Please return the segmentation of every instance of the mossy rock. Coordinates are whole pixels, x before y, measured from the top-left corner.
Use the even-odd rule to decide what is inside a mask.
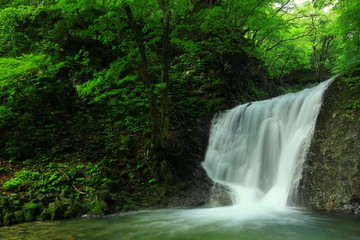
[[[52,194],[44,194],[37,196],[36,200],[39,202],[40,202],[45,206],[46,206],[50,203],[54,201],[55,201],[55,196]]]
[[[84,208],[88,211],[88,214],[93,215],[102,215],[108,213],[109,213],[109,209],[108,205],[112,205],[113,204],[113,200],[108,190],[105,190],[97,191],[94,189],[89,187],[87,191],[88,195],[88,197],[86,201],[85,199],[86,204]]]
[[[108,187],[111,192],[118,192],[122,190],[123,188],[123,183],[119,180],[113,180],[108,183]]]
[[[108,206],[113,205],[114,201],[111,194],[108,190],[104,190],[106,191],[101,191],[98,195],[99,198],[105,201]]]
[[[8,207],[8,201],[7,197],[3,196],[0,196],[0,209],[2,209]]]
[[[90,203],[90,211],[88,213],[91,215],[103,215],[107,212],[109,208],[105,201],[102,199],[98,199]]]
[[[10,199],[10,205],[15,208],[21,206],[21,201],[18,199]]]
[[[25,219],[23,211],[17,211],[15,212],[14,212],[16,223],[20,223],[25,222]]]
[[[51,221],[55,220],[59,220],[64,218],[64,214],[68,206],[61,201],[57,200],[55,202],[51,202],[48,207],[48,208],[50,212],[50,219]]]
[[[67,208],[64,214],[64,217],[67,218],[76,217],[80,216],[83,212],[83,209],[80,203],[74,200],[70,199],[70,204]]]
[[[42,210],[43,206],[41,203],[36,203],[33,202],[25,204],[22,208],[22,210],[24,214],[25,221],[31,221],[36,220],[37,216],[41,213],[41,208]]]
[[[51,212],[49,208],[44,208],[38,217],[38,220],[42,221],[47,220],[51,220]]]
[[[4,217],[3,218],[3,224],[4,226],[8,226],[16,223],[16,218],[14,213],[12,212],[8,212],[10,213],[5,213]]]

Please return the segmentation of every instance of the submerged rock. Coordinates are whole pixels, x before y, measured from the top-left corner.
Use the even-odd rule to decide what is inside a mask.
[[[324,101],[318,117],[315,132],[307,156],[303,169],[303,178],[299,187],[300,200],[302,205],[314,209],[333,212],[360,214],[360,114],[359,110],[350,110],[346,107],[351,99],[356,100],[358,97],[354,91],[350,91],[348,86],[342,79],[338,79],[333,82],[324,95]]]

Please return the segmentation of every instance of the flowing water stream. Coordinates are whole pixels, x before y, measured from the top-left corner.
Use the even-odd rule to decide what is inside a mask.
[[[296,188],[301,175],[301,169],[313,132],[323,93],[330,81],[327,81],[313,88],[294,94],[290,94],[264,101],[239,106],[217,117],[214,121],[211,131],[208,149],[203,165],[207,173],[215,182],[225,185],[231,190],[233,206],[207,208],[150,210],[125,213],[102,217],[84,218],[64,221],[27,223],[9,227],[0,228],[0,239],[13,240],[152,240],[166,239],[181,240],[267,240],[360,240],[360,218],[355,216],[347,216],[316,213],[304,209],[287,206],[297,203]]]
[[[35,222],[0,228],[0,240],[7,240],[291,240],[360,240],[360,219],[355,217],[319,214],[299,209],[287,208],[243,207],[238,206],[211,208],[150,210],[133,212],[96,218],[84,218],[67,221],[51,222]]]

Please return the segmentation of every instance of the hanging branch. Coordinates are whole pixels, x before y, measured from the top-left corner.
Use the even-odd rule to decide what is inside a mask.
[[[83,195],[87,194],[86,193],[81,191],[77,188],[76,187],[74,184],[71,184],[74,189],[79,193]],[[65,177],[69,180],[71,180],[69,177],[64,171],[60,170],[58,171],[62,173],[63,173]]]
[[[257,49],[267,37],[271,33],[277,29],[282,25],[284,24],[279,23],[281,24],[278,24],[274,27],[267,31],[261,39],[257,41],[256,46]],[[307,17],[311,17],[315,15],[310,15],[308,16],[301,16],[292,18],[285,21],[285,23],[288,23],[294,20],[303,18]]]
[[[280,11],[291,1],[289,0],[283,4],[272,16],[271,19],[275,17],[279,11]],[[253,31],[252,35],[253,35],[252,39],[254,40],[255,39],[257,34],[262,28],[261,27]],[[264,35],[268,35],[269,34],[269,30],[268,32]],[[276,25],[277,28],[280,24],[277,24],[279,25]],[[270,32],[272,31],[271,29]]]
[[[289,0],[287,1],[275,12],[271,18],[275,17],[277,14],[279,12],[291,1]]]
[[[296,40],[309,35],[312,31],[311,29],[311,31],[307,33],[294,38],[286,39],[281,40],[272,46],[267,48],[265,52],[262,55],[267,52],[271,50],[276,47],[282,43],[287,41],[291,41]]]
[[[244,17],[241,22],[240,25],[241,26],[244,24],[248,17],[252,15],[256,8],[257,8],[266,0],[262,0],[259,2],[258,3],[245,17]]]
[[[288,54],[288,56],[285,62],[282,67],[280,74],[277,80],[279,82],[280,82],[284,72],[285,68],[287,65],[287,64],[289,61],[291,57],[291,54]]]

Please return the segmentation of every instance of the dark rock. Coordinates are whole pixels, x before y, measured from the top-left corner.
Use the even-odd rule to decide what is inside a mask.
[[[84,207],[87,211],[87,214],[92,215],[105,215],[103,214],[109,213],[109,209],[110,209],[106,201],[110,202],[112,201],[110,193],[106,190],[97,191],[97,190],[90,188],[88,188],[86,206]]]
[[[64,214],[67,208],[67,205],[62,202],[63,201],[57,200],[56,201],[49,204],[48,209],[50,213],[50,219],[51,221],[63,219],[64,218]]]
[[[64,214],[64,217],[67,218],[76,217],[80,216],[83,211],[82,207],[81,206],[77,201],[70,199],[69,200],[69,205],[66,210]]]
[[[4,196],[0,196],[0,204],[1,208],[4,208],[8,206],[8,202],[6,197]]]
[[[16,211],[14,212],[16,223],[20,223],[25,222],[25,219],[23,211]]]
[[[344,80],[338,79],[330,85],[325,94],[323,104],[317,120],[315,132],[307,156],[303,169],[303,178],[299,186],[299,192],[301,204],[307,207],[328,212],[335,212],[359,214],[360,198],[360,123],[357,119],[360,118],[360,111],[349,111],[343,107],[346,103],[344,99],[353,98],[357,96],[346,96],[350,93]]]
[[[12,212],[8,212],[10,213],[5,213],[3,219],[3,224],[4,226],[8,226],[16,223],[16,218],[14,213]]]
[[[103,215],[107,212],[108,208],[107,204],[106,203],[103,199],[99,198],[94,201],[91,202],[91,207],[89,212],[88,213],[88,214],[93,215]]]
[[[40,213],[43,206],[39,203],[35,203],[31,202],[29,203],[24,205],[22,208],[23,213],[25,221],[31,221],[35,220]]]
[[[44,220],[51,220],[51,212],[49,208],[44,208],[38,218],[38,219],[43,221]]]
[[[217,183],[213,185],[211,192],[211,197],[208,204],[210,206],[227,206],[232,205],[231,195],[231,191],[225,186]]]
[[[198,127],[194,129],[194,131],[185,141],[181,153],[172,156],[172,169],[173,169],[177,179],[177,188],[168,188],[167,194],[162,204],[165,207],[186,207],[203,206],[208,205],[211,198],[214,184],[211,179],[210,180],[201,164],[204,159],[207,147],[211,123],[213,116],[209,115],[203,118],[198,124]]]

